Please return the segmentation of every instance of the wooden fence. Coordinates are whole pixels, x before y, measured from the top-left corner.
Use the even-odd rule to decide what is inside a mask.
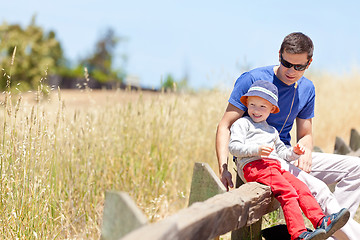
[[[127,194],[122,192],[107,192],[105,201],[102,234],[101,239],[106,240],[137,240],[146,238],[148,240],[163,240],[168,239],[175,240],[179,239],[183,240],[190,239],[194,240],[215,238],[228,232],[248,226],[256,227],[258,231],[250,231],[245,228],[241,231],[233,232],[233,239],[246,239],[245,235],[255,232],[257,236],[253,236],[247,239],[260,239],[261,221],[262,216],[267,213],[276,209],[279,205],[277,201],[273,199],[270,188],[264,185],[256,183],[247,183],[234,190],[227,192],[223,185],[208,164],[204,163],[195,163],[188,208],[180,210],[177,214],[168,217],[155,223],[147,224],[146,219]]]
[[[240,179],[237,178],[237,188],[228,192],[208,164],[204,163],[195,163],[189,199],[189,207],[181,210],[176,214],[155,223],[149,224],[146,218],[129,196],[123,192],[106,192],[101,240],[138,240],[142,239],[153,240],[191,240],[212,239],[232,231],[231,238],[233,240],[247,239],[256,240],[261,240],[261,222],[262,216],[278,208],[279,204],[273,197],[269,187],[258,183],[247,183],[240,186]],[[341,138],[336,138],[334,153],[345,154],[360,156],[360,136],[356,130],[352,129],[349,147]]]

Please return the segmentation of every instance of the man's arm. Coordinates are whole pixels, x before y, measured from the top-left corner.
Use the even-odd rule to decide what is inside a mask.
[[[233,123],[238,119],[243,116],[244,112],[238,108],[233,105],[229,103],[223,116],[218,125],[216,135],[216,152],[218,161],[219,173],[220,179],[228,191],[228,189],[233,187],[232,177],[230,172],[228,170],[228,155],[229,151],[228,148],[230,133],[230,128]]]
[[[312,119],[304,119],[296,118],[297,136],[297,142],[301,144],[305,147],[305,154],[300,157],[297,163],[297,167],[298,167],[304,171],[309,173],[311,171],[312,161],[312,151],[313,147],[312,130]]]

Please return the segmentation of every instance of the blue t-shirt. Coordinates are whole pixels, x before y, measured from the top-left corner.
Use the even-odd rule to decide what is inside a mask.
[[[232,92],[228,101],[231,104],[246,112],[245,115],[247,115],[247,109],[240,101],[240,97],[245,94],[253,83],[258,80],[265,80],[273,83],[278,89],[279,100],[278,101],[280,112],[276,114],[270,114],[267,120],[268,124],[275,127],[280,132],[281,129],[289,113],[295,90],[295,96],[291,113],[280,135],[280,139],[287,145],[290,145],[291,138],[290,134],[294,121],[297,117],[303,119],[309,119],[314,117],[315,95],[315,87],[311,81],[303,76],[298,81],[298,87],[295,89],[294,84],[289,86],[277,78],[273,70],[274,66],[268,66],[266,67],[257,68],[247,72],[243,73],[236,81]]]

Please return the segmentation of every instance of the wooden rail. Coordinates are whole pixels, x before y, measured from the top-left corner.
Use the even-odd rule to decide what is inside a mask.
[[[198,202],[193,204],[188,208],[181,210],[176,214],[153,224],[147,225],[138,229],[123,237],[122,240],[143,239],[145,235],[147,239],[151,240],[170,239],[177,239],[181,240],[190,239],[196,240],[203,239],[210,239],[247,225],[250,225],[260,220],[263,215],[272,210],[271,205],[271,192],[269,187],[255,183],[243,184],[240,188],[232,191],[217,195],[203,202]]]
[[[101,239],[106,240],[122,239],[123,240],[137,240],[141,239],[154,240],[177,239],[185,240],[189,239],[197,240],[214,238],[234,230],[251,225],[259,221],[264,214],[274,210],[279,206],[277,201],[272,198],[272,194],[270,188],[264,185],[257,183],[247,183],[232,191],[218,194],[213,191],[207,191],[205,185],[210,185],[210,188],[214,189],[214,185],[208,183],[212,181],[220,183],[219,187],[219,191],[224,191],[223,187],[221,183],[208,165],[204,163],[196,163],[194,169],[195,179],[193,176],[192,188],[191,192],[196,191],[196,186],[202,188],[203,184],[205,189],[201,189],[205,194],[201,196],[197,194],[197,199],[193,196],[189,198],[193,203],[187,208],[181,210],[176,214],[155,223],[147,224],[138,219],[143,219],[142,214],[129,214],[129,210],[117,210],[117,206],[122,205],[127,205],[133,207],[133,203],[125,204],[108,203],[112,200],[120,201],[110,195],[124,195],[124,193],[107,193],[106,198],[104,212],[103,226]],[[118,221],[114,221],[114,214],[126,215],[125,219]],[[119,228],[123,228],[125,223],[128,225],[127,232],[119,232]],[[129,227],[129,221],[134,221],[135,218],[136,227]],[[213,196],[202,202],[196,200],[207,196]],[[126,197],[126,201],[121,201],[126,202],[130,199]],[[205,174],[198,176],[201,172]],[[209,170],[209,174],[205,173]]]

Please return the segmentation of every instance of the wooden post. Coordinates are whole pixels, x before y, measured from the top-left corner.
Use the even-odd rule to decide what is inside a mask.
[[[338,137],[337,136],[335,142],[334,153],[337,154],[346,155],[350,153],[351,151],[350,147],[348,146],[347,145],[342,138]]]
[[[147,224],[147,219],[139,209],[127,193],[121,192],[115,192],[107,191],[105,194],[105,201],[103,217],[103,222],[101,236],[101,240],[117,240],[121,237],[146,224]]]
[[[259,221],[256,222],[249,226],[245,226],[239,229],[232,231],[231,236],[231,240],[262,240],[261,233],[262,218],[260,218]],[[244,183],[237,173],[236,182],[236,188],[238,188],[242,185],[244,184]]]
[[[194,166],[190,193],[189,200],[189,206],[196,202],[202,202],[220,193],[226,192],[226,189],[209,165],[206,163],[202,163],[196,162]],[[214,240],[219,240],[219,236],[214,238]]]
[[[352,150],[353,151],[357,151],[360,147],[360,135],[356,129],[351,129],[350,142],[350,147]]]
[[[189,206],[196,202],[202,202],[218,194],[226,192],[226,188],[221,182],[218,177],[207,163],[202,163],[196,162],[194,166],[192,179],[189,200]]]

